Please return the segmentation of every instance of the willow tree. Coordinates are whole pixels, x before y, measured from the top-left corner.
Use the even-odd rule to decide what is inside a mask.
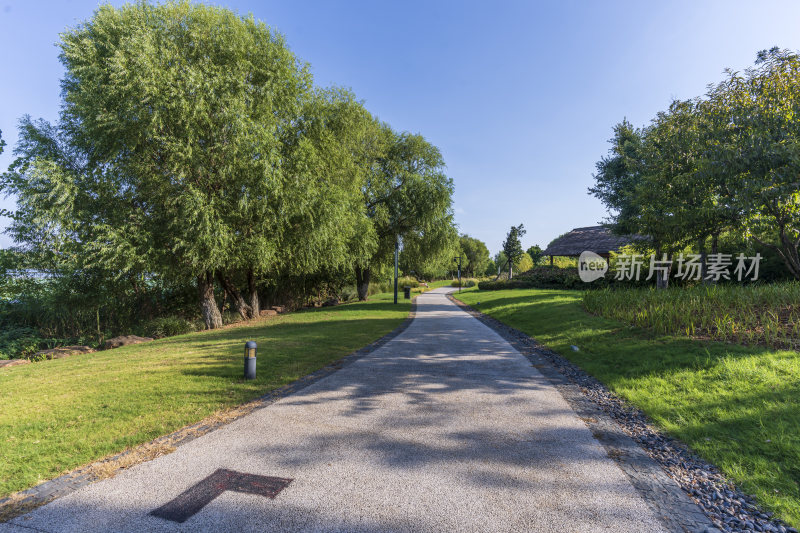
[[[221,326],[221,317],[214,296],[215,272],[224,280],[226,273],[244,257],[239,247],[250,247],[245,268],[261,267],[255,261],[271,261],[285,231],[282,197],[292,180],[284,174],[281,137],[294,120],[311,89],[311,77],[285,44],[283,38],[252,18],[242,18],[228,10],[185,2],[172,2],[161,5],[141,3],[118,8],[101,6],[90,21],[62,35],[61,58],[66,70],[62,127],[70,143],[86,151],[90,167],[103,169],[108,181],[90,184],[96,189],[108,188],[125,223],[107,226],[104,236],[93,243],[100,260],[117,261],[121,250],[127,250],[154,273],[168,277],[196,279],[201,310],[208,328]]]
[[[452,209],[453,182],[444,172],[444,162],[439,150],[420,135],[406,133],[396,134],[388,126],[376,124],[371,134],[365,138],[365,157],[362,163],[367,170],[367,177],[362,190],[365,213],[375,238],[375,250],[356,264],[355,269],[358,296],[361,301],[366,299],[373,272],[389,264],[395,247],[406,236],[422,254],[435,254],[448,244],[456,242]]]

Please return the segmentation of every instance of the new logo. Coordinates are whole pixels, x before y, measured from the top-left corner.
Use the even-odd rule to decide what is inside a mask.
[[[580,254],[578,261],[578,272],[582,281],[589,283],[603,277],[608,270],[608,263],[602,256],[590,251],[585,251]]]

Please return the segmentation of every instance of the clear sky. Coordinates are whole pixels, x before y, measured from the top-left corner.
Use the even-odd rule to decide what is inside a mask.
[[[421,133],[441,149],[455,184],[455,212],[460,230],[486,242],[492,252],[498,251],[509,227],[523,222],[528,231],[522,245],[545,244],[563,232],[600,222],[606,216],[601,203],[586,194],[596,162],[607,150],[612,126],[625,117],[642,126],[673,99],[700,96],[708,83],[720,81],[724,67],[740,70],[752,64],[757,51],[774,46],[800,50],[800,1],[738,1],[633,2],[601,1],[503,2],[434,1],[267,1],[223,0],[215,2],[244,14],[251,13],[285,35],[294,53],[311,64],[317,84],[351,87],[371,112],[397,129]],[[97,0],[0,0],[0,129],[9,146],[0,158],[0,172],[8,165],[16,138],[16,121],[24,114],[55,120],[60,104],[59,83],[62,73],[56,46],[59,32],[91,16]],[[13,209],[13,199],[0,200],[0,207]],[[11,244],[7,236],[0,236],[0,248]]]

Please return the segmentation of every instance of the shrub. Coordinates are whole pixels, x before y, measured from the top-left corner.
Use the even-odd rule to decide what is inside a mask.
[[[358,296],[357,290],[354,285],[350,285],[342,288],[339,294],[339,300],[342,302],[347,302],[356,300]]]
[[[44,339],[35,328],[20,326],[12,326],[10,327],[4,327],[0,335],[0,359],[25,358],[29,358],[36,352],[48,346],[48,342],[52,342],[54,339]]]
[[[194,322],[180,317],[172,316],[167,316],[151,320],[145,323],[142,327],[142,332],[144,336],[155,338],[160,338],[183,334],[198,330],[198,325]]]
[[[479,281],[474,278],[462,278],[461,285],[463,288],[474,287]],[[459,280],[454,280],[451,284],[452,287],[459,287]]]
[[[485,281],[478,284],[479,290],[495,290],[521,288],[583,289],[589,288],[589,284],[582,282],[576,269],[541,266],[520,274],[516,277],[509,280]],[[591,284],[599,286],[604,284],[605,280],[599,280]]]

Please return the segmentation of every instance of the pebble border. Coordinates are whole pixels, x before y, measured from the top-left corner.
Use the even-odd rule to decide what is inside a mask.
[[[335,361],[316,371],[280,388],[274,390],[240,407],[240,411],[233,417],[209,423],[201,422],[190,425],[124,452],[79,468],[26,490],[14,494],[0,501],[0,524],[25,514],[58,498],[64,496],[96,481],[107,478],[132,465],[119,468],[110,476],[99,477],[93,473],[93,466],[105,463],[112,463],[133,453],[139,448],[166,445],[176,448],[195,439],[243,417],[255,411],[266,407],[319,381],[378,349],[407,329],[416,315],[417,304],[415,296],[411,302],[411,309],[406,319],[391,332],[362,348]]]
[[[587,424],[595,436],[606,448],[609,454],[630,477],[634,485],[670,531],[741,533],[745,532],[798,533],[798,531],[759,507],[755,498],[742,492],[714,466],[698,457],[683,443],[660,432],[644,413],[610,391],[600,382],[558,354],[548,349],[526,334],[474,309],[448,294],[450,300],[500,335],[529,360],[543,374],[550,379],[576,412]]]

